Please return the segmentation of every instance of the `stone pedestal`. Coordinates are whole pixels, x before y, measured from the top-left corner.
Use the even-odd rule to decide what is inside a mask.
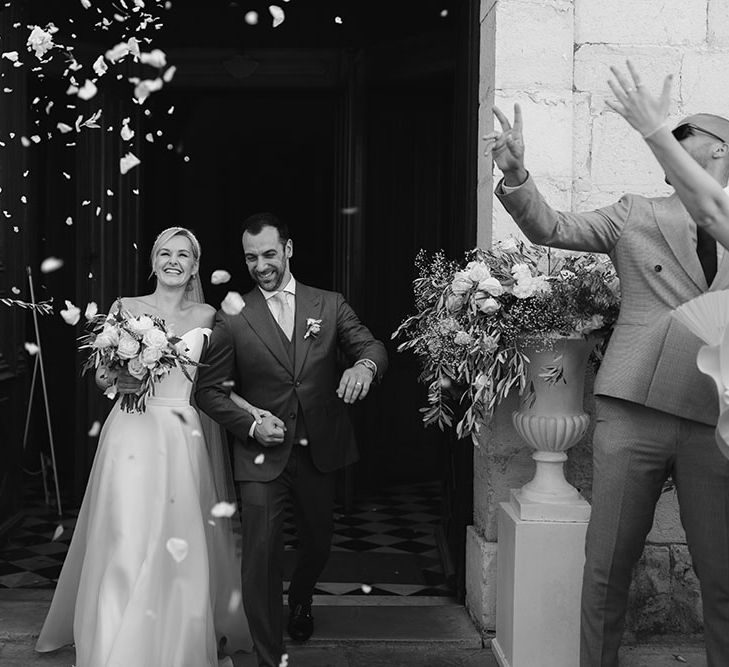
[[[573,508],[555,506],[554,511],[568,517],[582,517],[578,520],[526,520],[519,515],[520,507],[516,495],[512,491],[512,502],[500,504],[498,531],[496,637],[491,646],[501,667],[577,667],[579,663],[580,596],[584,558],[584,545],[589,508],[583,499]]]

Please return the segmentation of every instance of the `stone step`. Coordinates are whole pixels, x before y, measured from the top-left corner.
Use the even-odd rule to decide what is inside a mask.
[[[427,644],[455,648],[482,648],[482,640],[464,608],[448,597],[400,598],[396,596],[316,596],[314,603],[316,631],[310,645],[375,645],[379,643],[394,643],[402,646]],[[0,641],[28,642],[38,636],[54,591],[48,590],[8,589],[0,591]]]

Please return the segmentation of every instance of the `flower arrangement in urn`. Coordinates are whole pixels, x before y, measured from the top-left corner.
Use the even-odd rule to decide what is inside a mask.
[[[527,369],[529,360],[522,351],[526,345],[547,348],[555,338],[601,336],[609,333],[619,312],[619,289],[617,276],[607,256],[555,250],[510,238],[495,244],[491,249],[475,249],[467,253],[465,266],[448,260],[441,251],[431,256],[421,250],[415,261],[419,276],[414,280],[416,314],[406,319],[392,335],[402,341],[397,351],[411,350],[421,359],[422,371],[419,379],[428,387],[428,405],[421,409],[425,425],[436,424],[442,429],[453,426],[456,403],[465,410],[456,427],[457,437],[476,436],[481,422],[489,418],[497,404],[516,386],[521,394],[527,391]],[[539,376],[551,383],[563,381],[558,356],[554,365],[541,369]]]

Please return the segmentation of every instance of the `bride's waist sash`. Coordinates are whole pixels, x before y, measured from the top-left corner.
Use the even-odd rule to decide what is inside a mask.
[[[189,398],[172,398],[153,396],[147,397],[146,403],[148,407],[158,406],[165,407],[175,407],[179,408],[192,407]]]

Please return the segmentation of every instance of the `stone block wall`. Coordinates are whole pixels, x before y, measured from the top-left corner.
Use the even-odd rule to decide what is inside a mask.
[[[604,103],[612,95],[607,85],[611,64],[625,69],[625,58],[632,59],[647,86],[659,93],[665,75],[674,73],[672,120],[700,111],[729,115],[729,0],[610,0],[483,0],[481,8],[480,136],[492,130],[494,122],[491,109],[495,103],[511,118],[515,101],[523,107],[526,164],[547,200],[555,207],[578,212],[609,204],[628,191],[651,196],[669,193],[661,170],[638,135]],[[467,605],[477,623],[486,631],[494,630],[498,503],[507,499],[509,490],[530,480],[534,464],[511,426],[511,405],[504,405],[484,431],[475,455],[474,525],[469,528],[467,562]],[[628,632],[638,637],[666,633],[694,634],[701,631],[701,602],[678,514],[675,492],[664,493],[657,507],[656,518],[632,584]],[[520,232],[492,194],[499,177],[487,157],[480,157],[478,189],[479,207],[478,241],[481,246]],[[571,451],[567,477],[591,499],[591,433]],[[592,410],[590,391],[586,391],[586,408]]]

